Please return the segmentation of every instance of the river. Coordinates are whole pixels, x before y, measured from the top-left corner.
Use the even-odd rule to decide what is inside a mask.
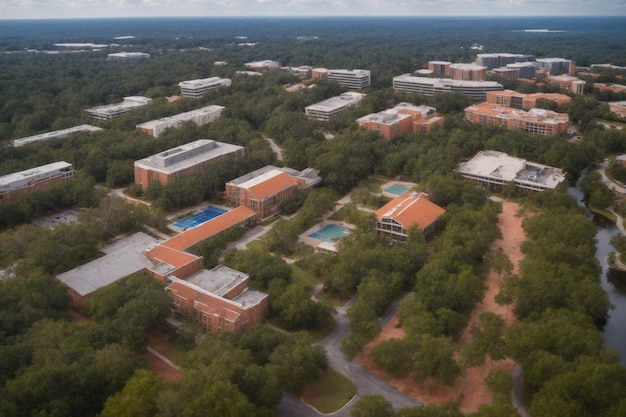
[[[613,270],[609,268],[606,259],[609,253],[615,250],[609,243],[611,237],[619,233],[618,228],[607,220],[594,215],[587,210],[588,215],[598,227],[598,231],[596,236],[597,242],[596,256],[602,268],[602,286],[607,293],[610,301],[613,305],[615,309],[610,310],[608,319],[603,331],[605,344],[614,348],[620,353],[622,366],[626,366],[626,338],[623,331],[626,327],[626,273]],[[583,198],[583,194],[578,187],[568,187],[568,193],[576,198],[580,205],[584,207]]]

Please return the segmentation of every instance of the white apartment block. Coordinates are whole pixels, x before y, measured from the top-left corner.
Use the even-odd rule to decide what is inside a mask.
[[[209,123],[220,117],[224,107],[217,105],[211,105],[195,110],[155,120],[150,121],[137,125],[136,128],[154,137],[158,137],[162,133],[168,128],[179,128],[183,123],[191,121],[200,126]]]
[[[281,63],[277,61],[269,60],[261,60],[263,61],[258,61],[246,63],[243,65],[247,68],[255,70],[273,70],[280,69],[281,67]]]
[[[72,178],[74,173],[72,164],[62,161],[60,161],[7,175],[0,177],[0,202],[14,200],[19,194],[44,189],[53,184],[62,181]]]
[[[371,82],[371,75],[369,70],[355,69],[356,70],[336,69],[316,68],[312,70],[312,78],[326,78],[337,81],[341,85],[347,88],[354,89],[361,89],[370,86]]]
[[[150,104],[152,99],[140,96],[131,96],[129,97],[124,97],[124,102],[108,105],[104,105],[85,110],[90,114],[90,116],[97,120],[108,121],[134,109],[140,107]]]
[[[307,107],[305,109],[306,116],[310,118],[322,121],[327,121],[338,113],[350,107],[359,106],[366,95],[361,93],[351,92],[346,92],[339,96],[330,98]]]
[[[202,97],[207,91],[223,87],[227,87],[231,85],[232,81],[228,78],[210,77],[210,78],[190,80],[181,82],[177,85],[181,88],[181,95],[185,97],[198,98]]]
[[[150,58],[150,54],[146,53],[136,52],[121,52],[117,53],[112,53],[107,55],[107,59],[111,61],[134,61],[139,60],[146,59]]]
[[[66,137],[77,133],[84,132],[93,132],[102,130],[101,128],[85,124],[78,126],[46,133],[36,135],[13,140],[11,144],[15,147],[19,147],[52,139]]]
[[[485,100],[487,91],[499,91],[503,90],[503,85],[497,82],[489,81],[471,81],[455,80],[444,78],[431,78],[414,76],[410,74],[404,74],[393,78],[393,86],[394,90],[403,92],[414,93],[430,96],[441,93],[458,93],[466,95],[477,100]]]

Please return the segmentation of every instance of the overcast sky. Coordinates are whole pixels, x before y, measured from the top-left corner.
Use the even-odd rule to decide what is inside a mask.
[[[626,0],[0,0],[0,19],[63,18],[98,17],[199,16],[411,16],[588,16],[592,15],[609,16],[626,16]]]

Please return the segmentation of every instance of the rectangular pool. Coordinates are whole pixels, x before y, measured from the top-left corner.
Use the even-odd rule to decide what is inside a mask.
[[[410,188],[409,186],[401,184],[394,184],[384,189],[385,192],[398,196],[402,195],[405,192]]]
[[[320,240],[328,242],[334,242],[345,236],[349,233],[348,229],[342,226],[334,224],[330,224],[324,226],[317,231],[308,235],[310,237]]]
[[[210,206],[208,208],[199,213],[197,213],[189,217],[176,221],[174,224],[175,227],[183,229],[194,227],[227,212],[227,210],[216,207]]]

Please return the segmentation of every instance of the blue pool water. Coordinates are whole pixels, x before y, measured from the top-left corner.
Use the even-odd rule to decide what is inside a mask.
[[[227,210],[216,207],[211,206],[201,212],[175,222],[173,226],[183,229],[185,229],[196,226],[227,212]]]
[[[317,231],[308,235],[308,236],[316,239],[325,241],[330,242],[334,242],[348,234],[348,229],[342,226],[333,224],[329,224],[324,226]]]
[[[384,191],[391,194],[398,196],[402,195],[403,193],[407,191],[410,187],[405,185],[399,184],[394,184],[394,185],[387,187]]]

